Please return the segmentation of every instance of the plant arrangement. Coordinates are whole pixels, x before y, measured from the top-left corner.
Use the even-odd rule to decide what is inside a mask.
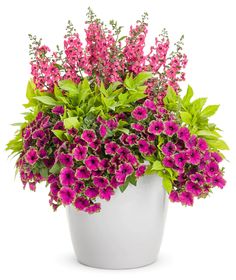
[[[28,84],[26,95],[29,103],[23,105],[27,110],[24,114],[24,123],[20,123],[14,139],[8,143],[7,149],[17,156],[16,167],[19,172],[24,188],[28,185],[31,190],[36,191],[36,184],[44,181],[49,188],[49,202],[55,211],[61,205],[72,205],[79,210],[89,213],[99,212],[101,207],[100,200],[109,200],[119,190],[124,192],[129,184],[136,185],[138,178],[145,175],[154,174],[163,178],[163,186],[168,193],[171,201],[191,206],[196,198],[206,198],[214,187],[224,188],[226,182],[223,177],[224,169],[219,165],[224,157],[221,151],[229,148],[221,138],[218,127],[208,120],[215,113],[220,105],[205,106],[207,98],[199,98],[192,101],[193,91],[190,85],[182,98],[179,83],[185,80],[184,69],[187,63],[187,58],[183,51],[183,37],[175,45],[175,51],[169,52],[169,39],[166,30],[162,32],[148,51],[144,51],[148,27],[146,14],[131,27],[128,36],[121,36],[122,28],[113,20],[106,26],[89,8],[87,16],[86,44],[82,43],[78,34],[71,22],[68,22],[63,51],[59,47],[53,52],[34,36],[30,35],[31,78]]]

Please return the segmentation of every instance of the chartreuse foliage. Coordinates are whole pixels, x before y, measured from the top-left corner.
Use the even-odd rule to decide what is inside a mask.
[[[191,133],[196,135],[205,139],[210,147],[215,151],[220,150],[227,150],[229,149],[228,145],[220,138],[222,137],[219,133],[220,129],[213,123],[208,120],[212,116],[218,111],[219,105],[209,105],[204,107],[208,98],[199,98],[193,101],[191,101],[194,94],[192,89],[189,85],[187,91],[182,99],[173,89],[169,86],[167,94],[164,99],[164,103],[167,109],[172,111],[176,113],[180,121],[188,127]]]

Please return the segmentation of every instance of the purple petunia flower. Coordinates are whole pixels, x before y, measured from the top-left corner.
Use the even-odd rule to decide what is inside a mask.
[[[142,139],[138,141],[138,147],[140,152],[146,154],[148,152],[149,146],[148,142],[145,140]]]
[[[205,139],[201,138],[199,138],[198,141],[198,145],[197,145],[200,151],[204,152],[205,151],[208,149],[208,145]]]
[[[43,112],[38,112],[37,116],[36,117],[36,121],[39,122],[43,119]]]
[[[145,106],[148,110],[149,109],[153,111],[156,111],[156,107],[155,103],[151,100],[150,99],[146,99],[144,103],[143,102],[144,108]]]
[[[186,127],[181,127],[180,129],[179,127],[177,134],[178,138],[186,142],[187,141],[190,139],[190,133],[188,128]]]
[[[104,170],[106,170],[109,166],[109,160],[107,159],[102,159],[99,164],[99,169]]]
[[[113,130],[117,128],[118,124],[119,123],[115,120],[111,119],[112,120],[108,120],[106,123],[107,127],[111,130]]]
[[[131,126],[131,128],[139,132],[142,132],[144,130],[144,126],[140,124],[132,123]]]
[[[78,179],[75,183],[74,189],[76,193],[80,193],[84,191],[83,190],[85,189],[85,183],[83,181],[79,180]]]
[[[189,158],[188,157],[188,162],[194,165],[198,165],[200,162],[201,156],[199,152],[199,151],[194,148],[190,149],[187,153]]]
[[[31,135],[31,129],[29,128],[25,128],[23,131],[23,136],[24,140],[30,139],[29,138]]]
[[[209,177],[212,177],[216,175],[219,171],[219,167],[217,163],[213,161],[211,162],[208,164],[207,164],[206,168],[206,172]]]
[[[103,125],[101,125],[99,129],[99,130],[100,135],[102,138],[106,136],[107,132],[107,130],[105,126]]]
[[[113,142],[110,142],[106,144],[105,145],[105,153],[108,155],[114,155],[116,153],[119,146],[118,147],[117,143],[112,141]]]
[[[87,207],[89,206],[89,200],[83,197],[78,197],[75,201],[74,203],[75,207],[79,210],[83,210]]]
[[[132,145],[136,144],[137,139],[137,135],[135,134],[132,134],[128,135],[127,139],[127,143],[130,145]]]
[[[64,107],[62,106],[56,106],[52,109],[52,113],[56,114],[57,115],[63,115],[64,113]]]
[[[94,142],[97,138],[95,133],[94,130],[84,130],[81,136],[83,140],[84,140],[88,143]]]
[[[62,187],[59,192],[58,195],[58,196],[61,200],[64,205],[68,205],[72,203],[75,197],[75,191],[72,189],[68,187]]]
[[[129,164],[127,163],[125,163],[120,165],[118,171],[115,173],[117,181],[122,182],[124,182],[127,176],[131,175],[133,171],[133,167]]]
[[[144,107],[140,106],[137,106],[132,112],[131,114],[133,118],[134,118],[139,121],[142,120],[146,119],[148,115],[147,112],[147,111]]]
[[[128,155],[129,153],[130,155],[130,150],[128,148],[124,147],[120,147],[117,149],[117,153],[121,159],[126,159]]]
[[[166,156],[170,156],[176,151],[176,147],[175,144],[174,144],[171,142],[167,142],[164,146],[163,144],[162,151]]]
[[[60,182],[62,186],[68,187],[72,185],[74,185],[75,181],[74,171],[71,168],[65,167],[62,169],[61,169],[59,177]]]
[[[57,195],[60,190],[59,186],[58,186],[57,182],[55,182],[51,184],[50,187],[50,191],[53,196],[57,196]]]
[[[162,162],[164,166],[169,168],[173,168],[175,165],[173,158],[167,156],[167,157],[164,158]]]
[[[181,152],[177,154],[176,153],[174,157],[175,165],[180,168],[183,168],[187,161],[187,157],[185,152]]]
[[[110,181],[110,185],[114,188],[118,188],[117,187],[122,185],[123,183],[122,182],[118,182],[116,178],[116,176],[113,176]]]
[[[128,155],[127,153],[126,160],[133,166],[137,164],[138,164],[138,160],[137,160],[136,156],[130,153]]]
[[[188,148],[192,148],[197,146],[198,140],[196,135],[192,135],[189,140],[185,143]]]
[[[110,187],[106,187],[108,188],[100,189],[99,192],[99,196],[101,199],[105,199],[105,200],[109,201],[112,195],[114,195],[114,190]]]
[[[54,126],[53,129],[56,130],[65,130],[64,123],[62,121],[58,121]]]
[[[203,185],[204,183],[204,178],[201,174],[197,173],[193,174],[192,174],[188,177],[192,180],[191,181],[200,185]]]
[[[162,121],[157,121],[153,120],[153,122],[152,120],[148,128],[148,132],[155,135],[158,135],[162,133],[164,129],[164,125]]]
[[[221,156],[220,157],[219,153],[215,152],[212,152],[211,154],[211,158],[212,156],[214,160],[219,163],[220,162],[223,160]]]
[[[66,166],[67,167],[72,167],[74,163],[73,161],[73,157],[71,155],[63,153],[62,153],[58,155],[58,159],[62,165]]]
[[[221,188],[221,189],[225,186],[226,182],[224,178],[220,175],[216,175],[218,176],[215,176],[212,178],[212,182],[213,186],[217,186]]]
[[[170,201],[175,202],[179,202],[180,201],[178,192],[176,191],[171,191],[171,192],[169,196]]]
[[[100,211],[101,209],[101,204],[99,203],[95,203],[91,205],[86,208],[85,211],[90,214],[92,214]]]
[[[87,188],[85,192],[84,192],[86,196],[90,198],[91,199],[96,197],[99,193],[98,188],[92,187],[88,187],[90,188]]]
[[[190,192],[184,191],[179,195],[180,202],[184,205],[192,206],[193,204],[193,196]]]
[[[75,177],[78,179],[86,179],[90,178],[90,173],[88,169],[84,166],[82,166],[76,169]]]
[[[43,139],[45,135],[45,132],[41,129],[37,129],[39,130],[35,130],[32,135],[32,138],[35,139]]]
[[[100,176],[97,176],[93,177],[93,182],[96,187],[101,188],[106,188],[108,186],[109,182],[107,178]]]
[[[135,175],[138,177],[139,177],[143,176],[146,170],[146,165],[141,165],[141,167],[140,165],[136,171]]]
[[[37,161],[39,158],[38,154],[36,149],[32,148],[26,153],[25,157],[26,163],[27,161],[30,165],[34,165]]]
[[[75,149],[74,147],[73,154],[74,158],[79,161],[84,160],[86,158],[88,149],[86,146],[78,145],[77,145]]]
[[[155,153],[156,151],[156,147],[153,145],[149,145],[147,150],[146,155],[150,156],[151,155]]]
[[[169,136],[173,136],[178,130],[178,126],[175,122],[171,121],[167,121],[164,123],[165,133],[165,134]]]
[[[100,162],[98,158],[98,157],[92,155],[88,157],[87,157],[84,162],[85,162],[86,167],[90,170],[98,170],[99,168],[99,162]]]
[[[186,184],[186,190],[195,196],[199,196],[200,195],[202,191],[201,187],[197,184],[194,183],[190,181],[189,180]]]
[[[44,158],[47,157],[47,153],[45,149],[41,148],[38,153],[38,154],[40,158]]]

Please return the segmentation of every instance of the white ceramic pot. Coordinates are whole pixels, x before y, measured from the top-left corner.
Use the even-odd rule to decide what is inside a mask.
[[[167,196],[165,191],[161,184],[161,178],[156,175],[143,176],[138,181],[137,186],[129,185],[125,192],[121,193],[118,189],[109,202],[102,201],[102,209],[100,213],[90,215],[86,213],[77,211],[74,207],[67,207],[67,214],[74,251],[79,262],[88,266],[107,269],[125,269],[138,267],[147,265],[155,262],[160,248],[163,232],[167,209]]]

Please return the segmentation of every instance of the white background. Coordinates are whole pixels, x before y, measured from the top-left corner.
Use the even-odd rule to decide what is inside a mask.
[[[153,1],[147,0],[137,1],[93,1],[69,0],[63,1],[27,0],[1,2],[0,33],[0,125],[0,183],[0,279],[85,279],[131,279],[236,279],[235,265],[236,239],[235,213],[236,207],[236,169],[235,160],[236,152],[235,113],[236,49],[235,30],[236,22],[234,2],[229,0],[219,1],[191,1],[187,0],[169,1]],[[6,143],[13,135],[14,128],[8,124],[21,121],[22,104],[25,100],[25,88],[30,72],[28,61],[28,33],[38,34],[52,47],[61,42],[67,20],[71,19],[81,32],[83,32],[86,9],[90,5],[103,20],[114,18],[127,27],[136,20],[143,11],[148,11],[150,16],[150,28],[149,41],[154,40],[154,36],[165,26],[168,30],[173,43],[181,34],[185,33],[185,49],[189,59],[187,70],[187,82],[193,86],[197,97],[208,96],[210,104],[221,103],[221,107],[215,120],[224,131],[225,138],[232,150],[226,154],[230,162],[225,163],[226,169],[227,185],[224,190],[217,189],[210,198],[196,202],[193,208],[186,208],[170,203],[164,238],[158,261],[150,266],[133,270],[117,271],[100,270],[86,267],[77,263],[73,254],[64,208],[54,214],[48,204],[47,189],[40,185],[36,193],[22,190],[19,178],[14,181],[14,160],[8,160],[4,148]]]

